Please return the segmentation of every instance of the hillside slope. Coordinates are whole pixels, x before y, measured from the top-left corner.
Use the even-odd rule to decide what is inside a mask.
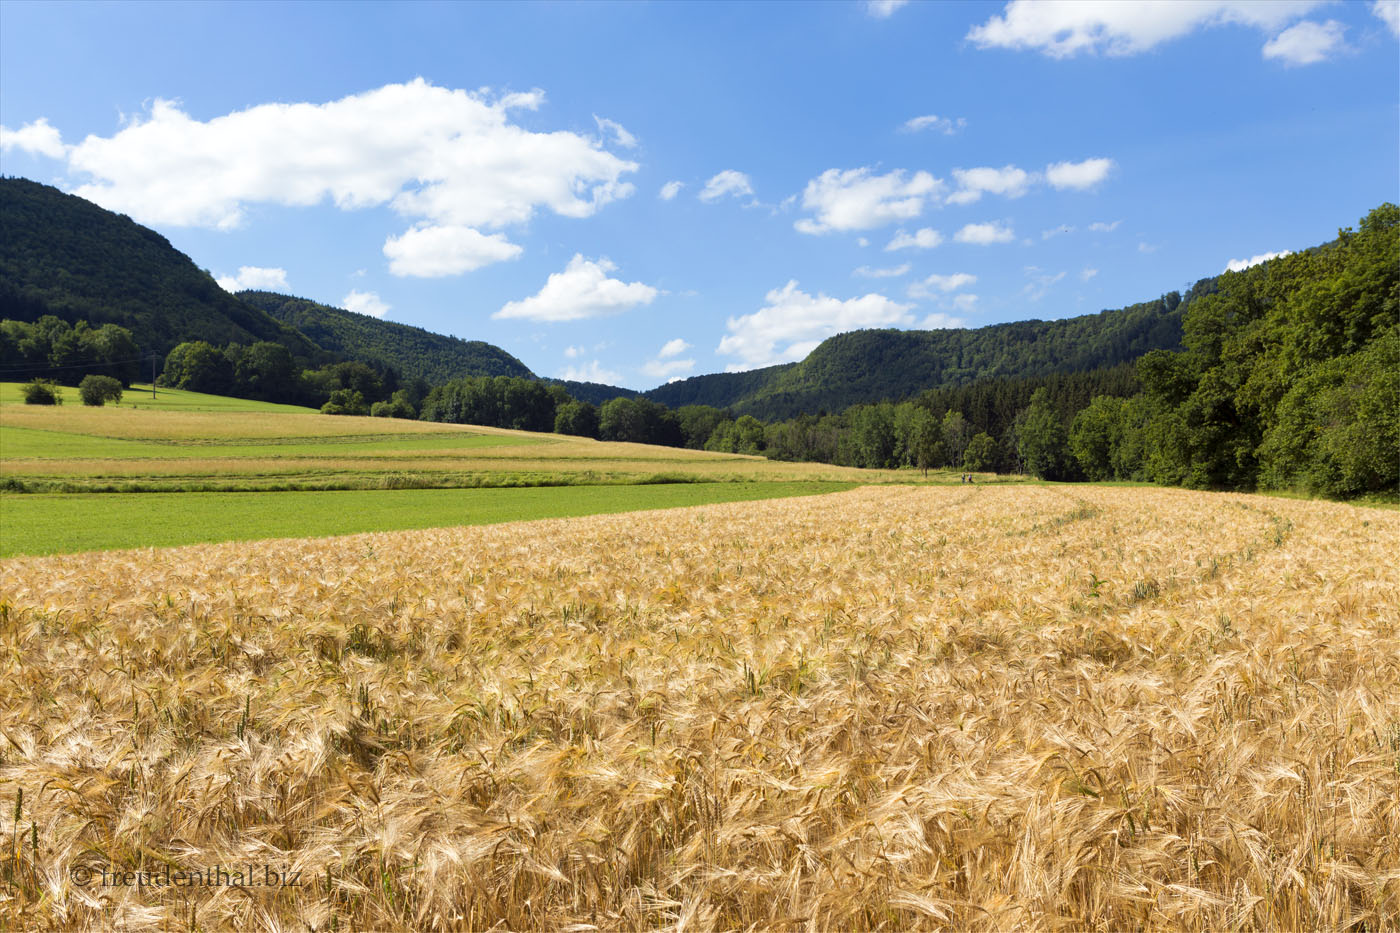
[[[505,376],[534,378],[534,374],[517,358],[492,344],[433,333],[420,328],[328,306],[308,300],[265,291],[241,291],[235,297],[305,334],[323,348],[353,359],[382,361],[389,364],[406,379],[422,379],[435,384],[468,376]]]
[[[316,355],[318,348],[305,336],[233,297],[158,233],[88,201],[43,184],[20,178],[0,178],[0,317],[31,322],[48,313],[71,322],[85,319],[95,325],[113,323],[130,329],[142,351],[164,354],[181,341],[202,339],[217,345],[274,340],[303,358]]]
[[[673,407],[689,404],[709,404],[767,420],[820,411],[839,411],[853,404],[911,397],[923,391],[997,379],[1036,377],[1097,369],[1130,361],[1153,349],[1175,349],[1181,345],[1182,315],[1191,297],[1208,292],[1214,280],[1202,280],[1184,302],[1177,293],[1123,309],[1055,321],[1032,320],[977,328],[926,331],[886,330],[855,331],[828,338],[801,362],[746,372],[700,376],[665,385],[646,393],[647,397]]]

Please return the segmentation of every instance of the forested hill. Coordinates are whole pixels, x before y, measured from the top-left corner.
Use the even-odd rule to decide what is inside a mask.
[[[543,382],[562,387],[571,397],[579,401],[598,406],[609,400],[616,398],[635,398],[643,394],[631,389],[599,383],[547,378]]]
[[[158,233],[84,199],[24,178],[0,178],[0,318],[31,322],[46,314],[71,322],[85,320],[96,326],[110,322],[129,329],[142,352],[165,354],[178,343],[202,339],[213,344],[278,342],[297,356],[312,357],[317,349],[305,336],[230,295]]]
[[[433,333],[420,328],[319,304],[309,300],[263,291],[241,291],[236,297],[306,335],[320,346],[348,358],[367,361],[376,360],[390,365],[405,379],[422,379],[434,385],[468,376],[505,376],[535,378],[533,373],[518,359],[492,344]]]
[[[1213,279],[1201,280],[1184,301],[1175,291],[1159,299],[1118,310],[1055,321],[1024,321],[977,328],[926,331],[866,330],[837,335],[824,341],[804,361],[747,372],[700,376],[658,387],[645,395],[672,408],[690,404],[708,404],[766,420],[822,411],[839,411],[853,404],[908,398],[924,391],[998,379],[1043,377],[1054,374],[1085,371],[1129,362],[1154,349],[1175,349],[1181,345],[1183,312],[1191,299],[1213,289]]]

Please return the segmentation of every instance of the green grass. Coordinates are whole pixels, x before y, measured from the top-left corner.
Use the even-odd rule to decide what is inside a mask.
[[[247,411],[307,413],[316,411],[307,407],[218,396],[161,387],[156,389],[154,398],[149,384],[133,384],[123,395],[118,407],[195,411]],[[0,382],[0,405],[23,404],[21,390],[23,383],[11,382]],[[77,387],[65,386],[61,388],[64,405],[82,405]]]
[[[44,495],[0,494],[0,557],[283,537],[316,537],[364,532],[481,524],[819,494],[853,488],[853,483],[815,482],[753,482],[612,486],[583,486],[504,489],[412,489],[408,490]]]

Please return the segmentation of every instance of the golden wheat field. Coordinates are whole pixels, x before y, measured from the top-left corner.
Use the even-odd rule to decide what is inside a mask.
[[[494,526],[12,560],[0,564],[0,791],[3,795],[0,926],[27,928],[215,929],[890,930],[1395,930],[1400,928],[1400,514],[1341,505],[1171,490],[1088,487],[874,487],[818,497]],[[256,885],[218,881],[246,866]]]

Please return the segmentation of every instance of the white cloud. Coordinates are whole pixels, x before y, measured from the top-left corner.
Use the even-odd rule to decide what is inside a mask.
[[[661,188],[658,195],[660,199],[668,201],[673,200],[684,186],[683,182],[677,180],[673,180],[665,183]]]
[[[1289,250],[1281,250],[1283,251],[1269,252],[1255,255],[1247,259],[1233,259],[1228,262],[1225,271],[1237,272],[1270,260],[1287,256],[1293,253]]]
[[[1045,297],[1051,287],[1066,277],[1066,273],[1062,271],[1054,274],[1047,273],[1034,266],[1030,266],[1025,268],[1025,272],[1032,280],[1022,289],[1022,293],[1029,301],[1039,301]]]
[[[1070,234],[1076,232],[1076,227],[1072,225],[1063,225],[1056,227],[1047,229],[1042,231],[1041,240],[1047,240],[1057,236]]]
[[[569,359],[575,359],[583,355],[587,351],[581,346],[567,346],[564,351],[564,356]]]
[[[645,375],[662,380],[670,380],[678,377],[693,370],[696,364],[695,359],[666,359],[659,358],[646,362],[640,369]]]
[[[471,227],[454,226],[419,225],[400,235],[387,238],[382,252],[390,261],[389,271],[396,276],[439,277],[461,274],[493,263],[517,258],[524,251],[519,245],[511,243],[500,233],[486,235]]]
[[[814,296],[800,290],[795,279],[780,289],[771,290],[765,297],[767,304],[756,313],[727,320],[728,335],[720,341],[718,352],[741,360],[727,368],[731,370],[755,368],[803,358],[825,338],[850,330],[872,327],[907,326],[912,320],[908,312],[912,305],[898,303],[875,293],[844,301],[821,294]]]
[[[1087,282],[1093,278],[1098,274],[1099,269],[1086,267],[1080,272],[1079,277],[1082,282]]]
[[[1374,0],[1371,6],[1372,13],[1383,21],[1397,38],[1400,38],[1400,0]]]
[[[1013,165],[1008,165],[1002,168],[982,167],[970,169],[954,169],[952,173],[959,186],[958,190],[947,198],[947,202],[962,205],[977,202],[984,192],[1003,195],[1009,198],[1018,198],[1026,193],[1033,178],[1031,174]]]
[[[725,196],[750,196],[754,194],[750,179],[746,174],[735,170],[730,169],[719,172],[710,179],[697,197],[703,202],[713,202]]]
[[[878,19],[884,19],[889,17],[898,9],[906,5],[910,0],[867,0],[866,8],[868,15]]]
[[[18,130],[12,130],[0,124],[0,152],[7,152],[14,148],[32,155],[39,155],[54,159],[63,159],[70,149],[62,143],[60,132],[49,124],[46,118],[40,118],[32,122],[24,125]]]
[[[1151,245],[1145,242],[1139,242],[1137,248],[1140,253],[1149,254],[1155,252],[1159,248],[1155,245]]]
[[[635,148],[638,143],[637,138],[619,123],[610,119],[601,118],[594,114],[594,119],[600,131],[605,137],[611,135],[616,145],[625,148]]]
[[[552,322],[569,321],[596,317],[651,303],[659,291],[641,282],[626,283],[606,274],[617,270],[617,266],[605,258],[593,262],[576,253],[563,271],[551,274],[540,291],[535,295],[520,301],[509,302],[492,315],[493,319],[523,319]]]
[[[919,323],[919,328],[924,330],[964,328],[968,326],[967,321],[963,318],[949,315],[942,312],[932,312]],[[975,296],[965,296],[975,300]]]
[[[1325,23],[1306,21],[1300,22],[1283,31],[1264,46],[1262,53],[1265,59],[1277,59],[1287,66],[1298,66],[1318,63],[1326,60],[1331,54],[1344,48],[1344,38],[1345,26],[1336,20],[1330,20]]]
[[[1048,165],[1045,172],[1046,180],[1056,189],[1088,190],[1098,185],[1115,169],[1116,163],[1111,158],[1092,158],[1076,163],[1066,161]]]
[[[587,382],[615,385],[619,383],[622,377],[618,372],[603,368],[595,358],[585,366],[568,366],[558,373],[556,378],[572,381]]]
[[[1095,232],[1111,232],[1117,229],[1121,224],[1123,220],[1117,220],[1112,222],[1095,222],[1090,224],[1089,230]]]
[[[962,243],[977,245],[987,245],[1012,242],[1015,238],[1014,230],[998,221],[978,224],[969,224],[960,229],[955,236],[955,240]]]
[[[900,229],[885,248],[885,251],[894,251],[909,248],[932,249],[944,242],[942,234],[931,228],[921,228],[911,235]]]
[[[914,117],[906,121],[900,128],[901,132],[916,133],[934,129],[944,135],[954,135],[966,127],[966,118],[948,118],[930,114]]]
[[[927,172],[919,171],[906,180],[904,170],[895,170],[883,175],[874,175],[869,167],[848,170],[829,169],[807,183],[802,200],[804,208],[817,213],[816,219],[802,218],[793,225],[800,233],[817,234],[838,231],[864,230],[916,217],[923,211],[926,199],[936,196],[944,183]]]
[[[964,312],[972,312],[976,310],[978,299],[977,294],[965,293],[953,296],[952,303],[955,308]]]
[[[241,266],[236,276],[222,276],[217,279],[217,284],[226,291],[232,293],[248,289],[288,291],[289,287],[286,269],[246,266]]]
[[[886,268],[875,268],[868,266],[861,266],[855,269],[852,274],[856,276],[870,278],[890,278],[904,276],[912,269],[911,264],[905,263],[896,267]]]
[[[908,289],[908,295],[912,298],[926,298],[931,297],[938,293],[948,293],[976,283],[977,276],[966,273],[957,273],[949,275],[933,274],[918,282],[911,284]]]
[[[691,348],[691,344],[680,338],[674,338],[663,345],[658,354],[658,358],[663,359],[678,356],[682,353]]]
[[[639,167],[603,149],[596,139],[569,132],[531,132],[511,122],[511,111],[537,109],[545,97],[541,91],[494,96],[439,87],[417,78],[325,103],[263,104],[205,121],[194,120],[175,102],[157,99],[148,112],[109,137],[90,136],[69,151],[68,166],[72,174],[90,176],[74,193],[148,224],[233,228],[243,223],[247,205],[265,203],[300,207],[330,202],[344,211],[386,205],[414,224],[405,234],[389,237],[384,248],[400,275],[448,275],[519,254],[519,248],[500,238],[489,244],[481,231],[526,223],[541,208],[575,219],[590,216],[607,203],[631,195],[633,188],[621,178]]]
[[[1069,58],[1081,53],[1123,56],[1137,54],[1201,28],[1230,24],[1251,26],[1273,34],[1287,23],[1299,18],[1326,0],[1011,0],[1001,14],[970,30],[966,38],[982,49],[997,47],[1022,50],[1037,50],[1052,58]]]
[[[349,311],[367,315],[377,318],[383,318],[392,307],[384,302],[376,292],[368,291],[351,290],[342,300],[342,307]]]

